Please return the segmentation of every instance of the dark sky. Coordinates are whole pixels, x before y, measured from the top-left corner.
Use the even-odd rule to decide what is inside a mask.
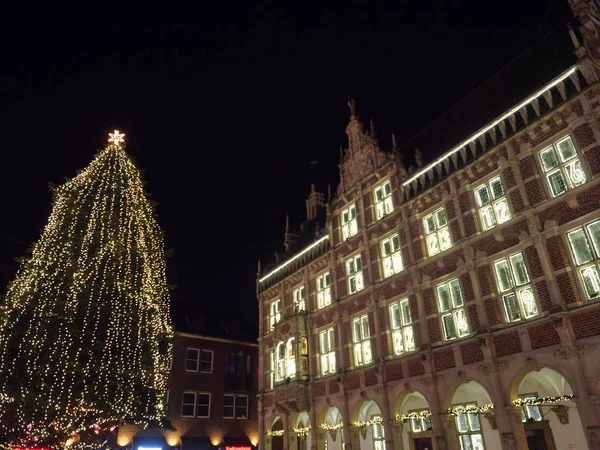
[[[56,23],[53,12],[38,11],[39,22],[28,16],[25,23],[6,15],[0,31],[2,62],[0,66],[0,128],[2,135],[0,170],[0,283],[5,284],[14,258],[24,254],[28,244],[36,240],[49,215],[51,198],[47,182],[60,182],[88,164],[97,149],[105,144],[108,132],[116,128],[127,134],[128,149],[144,172],[148,192],[158,204],[159,222],[165,231],[167,247],[175,250],[168,267],[169,283],[179,285],[172,295],[175,314],[191,310],[201,311],[213,304],[227,305],[253,318],[256,314],[255,279],[257,259],[269,261],[282,244],[286,212],[295,225],[305,218],[304,202],[311,180],[323,191],[329,181],[335,190],[340,143],[346,145],[344,129],[348,119],[347,97],[354,96],[365,122],[372,116],[386,149],[393,129],[400,141],[408,139],[552,28],[563,25],[571,18],[567,0],[508,0],[497,2],[436,0],[415,2],[347,1],[344,7],[302,2],[250,2],[243,7],[232,2],[202,2],[194,9],[176,11],[189,22],[184,24],[132,22],[121,10],[105,10],[106,16]]]

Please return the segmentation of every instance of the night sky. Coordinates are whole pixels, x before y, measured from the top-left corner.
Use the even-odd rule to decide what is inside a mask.
[[[39,22],[28,16],[26,24],[6,16],[1,28],[2,60],[0,75],[0,127],[2,134],[0,169],[0,293],[16,267],[13,258],[24,255],[28,245],[38,238],[52,207],[48,182],[60,183],[87,165],[115,127],[126,134],[128,150],[143,171],[149,194],[158,204],[159,223],[166,233],[166,246],[175,251],[168,262],[169,283],[178,286],[172,294],[172,309],[177,316],[218,304],[237,309],[251,319],[256,317],[255,277],[258,257],[265,263],[273,260],[273,252],[282,248],[286,212],[295,226],[305,218],[305,201],[311,181],[323,192],[329,182],[335,190],[340,145],[347,146],[344,131],[349,116],[347,96],[355,96],[360,116],[366,122],[373,116],[384,149],[388,149],[392,129],[400,142],[407,140],[548,31],[571,20],[567,0],[506,0],[502,2],[437,1],[379,3],[372,1],[348,1],[344,7],[302,2],[265,2],[241,6],[227,1],[177,12],[189,22],[184,24],[132,22],[120,14],[57,24],[49,12],[38,12]]]

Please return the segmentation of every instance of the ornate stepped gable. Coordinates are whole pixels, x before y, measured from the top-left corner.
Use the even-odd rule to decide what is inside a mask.
[[[351,114],[350,121],[345,130],[348,137],[349,145],[347,149],[343,152],[339,166],[340,174],[340,183],[337,190],[338,195],[352,188],[366,176],[384,163],[386,159],[386,154],[379,148],[379,141],[376,136],[372,121],[370,132],[366,132],[362,123],[356,113],[355,101],[351,98],[349,105]]]

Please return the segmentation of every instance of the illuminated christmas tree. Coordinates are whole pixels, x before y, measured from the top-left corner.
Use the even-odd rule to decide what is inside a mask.
[[[127,423],[145,427],[165,424],[165,386],[171,354],[171,333],[163,240],[152,207],[145,195],[139,172],[122,145],[124,135],[115,130],[107,146],[101,150],[88,167],[71,180],[54,190],[53,210],[39,240],[9,287],[0,312],[0,445],[6,448],[40,446],[61,448],[68,442],[72,447],[99,448],[120,424]]]

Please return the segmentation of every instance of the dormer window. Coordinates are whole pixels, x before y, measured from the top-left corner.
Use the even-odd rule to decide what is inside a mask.
[[[386,215],[392,213],[394,208],[392,194],[391,183],[388,181],[376,188],[374,192],[375,202],[376,219],[379,220]]]
[[[342,231],[342,235],[344,241],[356,235],[357,233],[357,219],[356,206],[353,204],[348,208],[342,211],[341,217]]]

